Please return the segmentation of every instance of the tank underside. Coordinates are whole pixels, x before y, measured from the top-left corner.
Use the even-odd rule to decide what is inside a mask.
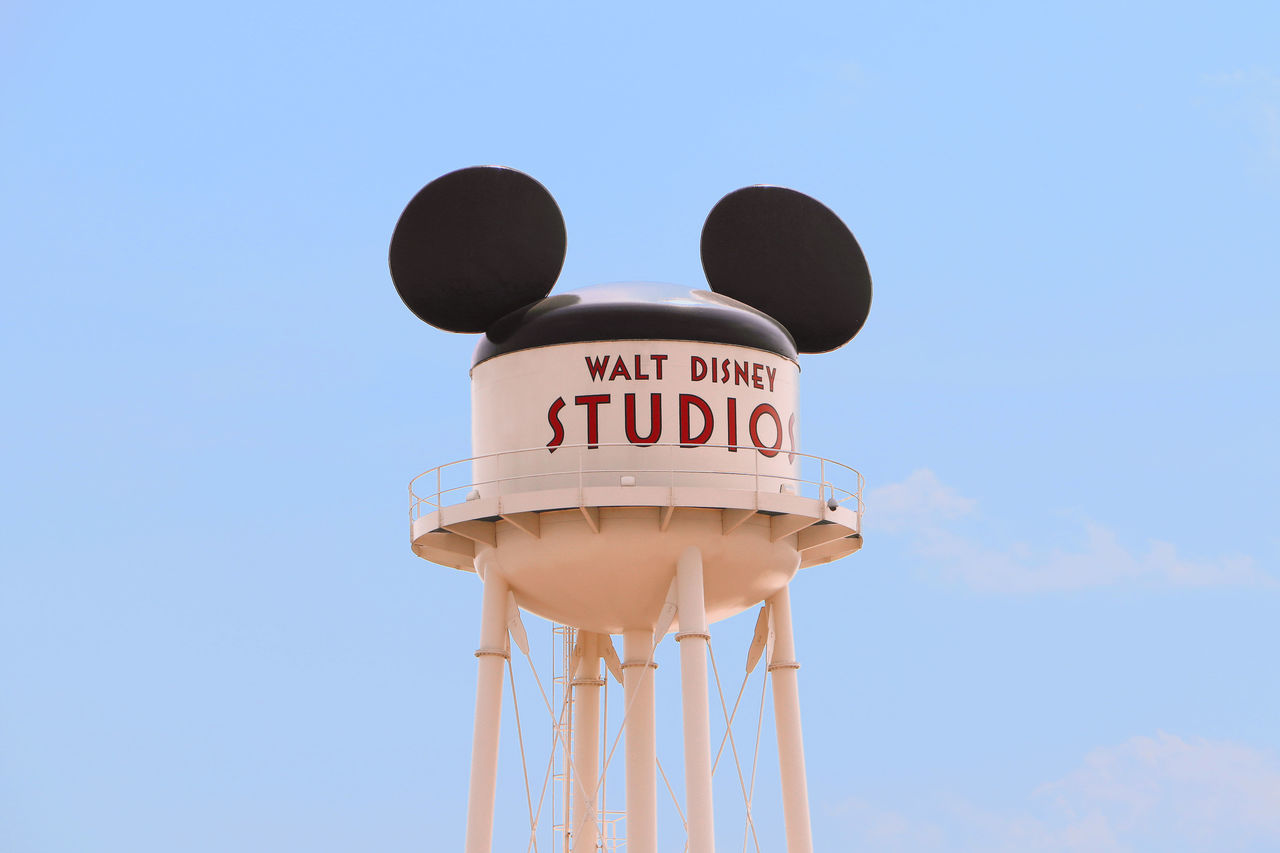
[[[611,633],[653,625],[666,598],[680,553],[692,545],[703,553],[707,619],[725,619],[756,604],[783,588],[798,568],[839,559],[861,548],[858,512],[813,498],[787,494],[697,487],[592,487],[526,492],[470,501],[423,514],[412,525],[413,550],[418,556],[441,565],[472,571],[478,563],[497,570],[507,580],[520,606],[547,619],[588,630]]]

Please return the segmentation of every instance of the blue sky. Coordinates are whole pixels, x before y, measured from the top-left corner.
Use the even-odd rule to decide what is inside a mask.
[[[867,253],[877,291],[866,330],[844,350],[802,360],[807,450],[858,466],[868,478],[865,550],[844,562],[805,571],[793,586],[815,839],[824,850],[1268,850],[1280,847],[1280,538],[1276,534],[1280,276],[1280,14],[1272,3],[828,4],[366,4],[17,4],[0,10],[0,246],[4,260],[3,566],[0,585],[0,848],[16,851],[297,851],[458,849],[462,837],[479,591],[474,577],[417,561],[407,547],[405,482],[424,468],[467,455],[469,337],[435,332],[404,311],[385,273],[386,244],[401,207],[431,177],[472,163],[506,163],[536,176],[558,198],[570,242],[559,290],[628,278],[701,284],[697,233],[720,195],[757,181],[787,185],[821,198],[849,224]],[[527,830],[517,751],[504,752],[498,844],[516,850]],[[723,767],[716,785],[723,847],[742,843],[735,777]],[[749,615],[714,627],[720,665],[737,673],[753,622]],[[756,813],[764,844],[781,838],[766,736]],[[660,700],[666,766],[679,768],[673,680]],[[525,726],[546,749],[535,689],[521,671]],[[549,661],[548,628],[530,629]]]

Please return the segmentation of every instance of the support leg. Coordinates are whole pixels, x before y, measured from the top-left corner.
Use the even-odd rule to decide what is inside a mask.
[[[480,646],[476,653],[478,660],[478,671],[465,853],[491,853],[504,670],[506,658],[506,624],[508,584],[491,564],[485,572],[481,619]]]
[[[649,663],[653,642],[653,632],[650,628],[624,631],[624,660],[623,664],[625,705],[629,710],[626,725],[626,822],[627,850],[631,853],[657,853],[657,792],[654,669],[657,665]]]
[[[677,575],[679,634],[675,638],[680,644],[687,819],[688,823],[688,853],[714,853],[714,819],[712,795],[711,752],[708,690],[707,645],[710,638],[707,628],[704,597],[702,556],[698,548],[690,547],[678,558]]]
[[[774,631],[774,645],[768,668],[772,681],[776,730],[787,846],[787,853],[813,853],[803,747],[797,677],[799,665],[796,661],[788,586],[784,588],[769,599],[771,617]]]
[[[600,690],[604,684],[600,667],[599,634],[581,630],[578,634],[578,655],[572,685],[574,693],[573,768],[578,781],[573,784],[572,833],[572,849],[578,853],[594,853],[599,835],[596,791],[599,780],[599,752]]]

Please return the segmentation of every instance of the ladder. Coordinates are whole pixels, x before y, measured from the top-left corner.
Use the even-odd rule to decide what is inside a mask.
[[[552,830],[552,850],[561,853],[571,853],[571,844],[572,762],[573,702],[572,679],[572,656],[577,631],[571,626],[552,623],[553,662],[552,667],[553,695],[558,695],[560,703],[553,727],[553,757],[558,753],[557,769],[553,776],[551,796]]]
[[[573,792],[574,781],[572,763],[574,700],[572,683],[574,662],[573,653],[576,640],[576,628],[553,623],[552,628],[553,665],[552,672],[553,694],[558,695],[560,704],[553,730],[553,758],[556,769],[553,775],[551,796],[552,830],[552,850],[558,853],[597,853],[593,851],[574,850],[571,829]],[[622,853],[625,849],[625,836],[621,829],[625,822],[625,810],[605,810],[600,803],[600,846],[596,849],[607,853]],[[604,789],[602,785],[600,800],[604,800]],[[607,704],[607,692],[602,699]]]

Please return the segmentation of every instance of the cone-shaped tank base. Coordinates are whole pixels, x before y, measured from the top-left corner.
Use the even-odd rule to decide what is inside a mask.
[[[751,607],[783,587],[796,572],[800,559],[793,536],[774,539],[770,516],[755,515],[726,534],[722,511],[688,508],[671,513],[663,530],[664,507],[606,507],[592,518],[576,510],[543,514],[538,538],[514,527],[497,532],[495,547],[483,550],[483,558],[506,578],[522,607],[548,619],[592,631],[618,634],[628,629],[652,626],[665,600],[680,554],[695,546],[702,555],[707,621],[714,622]]]

